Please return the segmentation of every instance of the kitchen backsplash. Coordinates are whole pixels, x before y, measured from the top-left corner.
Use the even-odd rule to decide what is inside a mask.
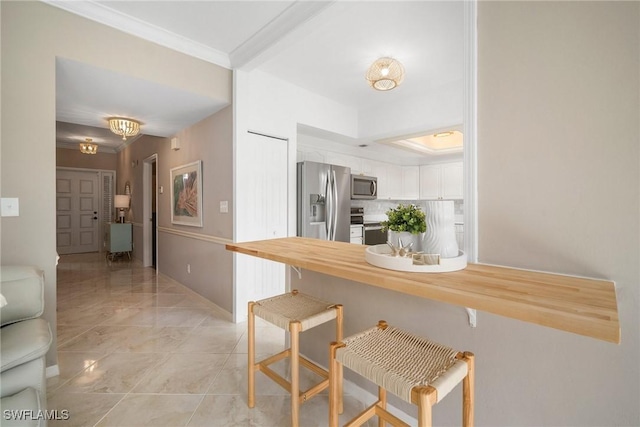
[[[417,206],[421,206],[424,211],[426,205],[425,201],[419,200],[352,200],[351,205],[353,207],[364,207],[364,215],[385,215],[389,209],[394,208],[399,204],[414,204]],[[464,200],[454,200],[455,215],[463,215],[464,211]]]

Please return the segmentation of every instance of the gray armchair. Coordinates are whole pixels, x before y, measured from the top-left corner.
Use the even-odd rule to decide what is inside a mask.
[[[44,309],[44,279],[42,270],[29,266],[0,266],[0,305],[4,304],[0,309],[0,417],[0,425],[42,426],[46,425],[46,417],[38,417],[46,408],[46,397],[45,356],[52,342],[52,336],[48,322],[40,317]],[[15,415],[19,410],[27,411],[20,416]]]

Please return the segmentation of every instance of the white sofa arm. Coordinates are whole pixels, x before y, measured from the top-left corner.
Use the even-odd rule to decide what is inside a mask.
[[[43,313],[44,307],[44,276],[43,271],[31,266],[12,266],[6,265],[0,267],[0,293],[5,297],[7,304],[0,309],[0,326],[2,326],[19,321],[38,317]]]

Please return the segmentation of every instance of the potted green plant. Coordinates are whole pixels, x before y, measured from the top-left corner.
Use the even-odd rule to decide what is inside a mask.
[[[395,246],[402,246],[406,247],[409,243],[412,243],[411,251],[420,251],[423,237],[426,230],[426,219],[425,214],[418,206],[411,204],[406,205],[400,204],[395,208],[391,208],[386,213],[389,220],[381,222],[382,231],[388,231],[388,241]]]

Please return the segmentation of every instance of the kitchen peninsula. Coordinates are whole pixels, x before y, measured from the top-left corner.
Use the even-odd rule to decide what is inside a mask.
[[[227,244],[226,248],[231,251],[284,263],[301,269],[332,276],[400,293],[475,309],[614,343],[620,343],[620,333],[615,286],[611,281],[591,279],[479,264],[469,264],[464,270],[446,273],[409,273],[382,269],[368,264],[364,258],[365,246],[299,237],[289,237],[262,241]],[[317,295],[341,303],[337,295]],[[310,290],[300,289],[307,292],[323,293],[319,285]],[[379,318],[384,318],[385,313],[378,313]],[[385,293],[387,299],[391,294]]]

